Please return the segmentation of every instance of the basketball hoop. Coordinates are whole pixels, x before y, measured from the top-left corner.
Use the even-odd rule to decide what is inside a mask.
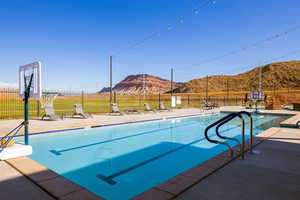
[[[19,94],[22,99],[24,99],[25,98],[24,93],[25,95],[25,90],[28,85],[31,79],[32,83],[30,84],[30,88],[29,92],[30,92],[29,96],[30,98],[39,99],[41,96],[42,91],[41,82],[41,64],[40,62],[37,62],[22,66],[19,69]]]
[[[39,100],[41,107],[41,108],[45,108],[45,105],[53,105],[54,100],[55,100],[58,95],[58,93],[56,92],[43,92],[41,98]]]
[[[264,99],[264,92],[259,90],[255,91],[252,91],[249,96],[250,98],[250,100],[255,101],[259,101]]]
[[[19,67],[19,94],[22,99],[23,99],[24,103],[24,121],[21,126],[24,126],[24,137],[25,145],[29,145],[29,99],[32,98],[37,99],[41,98],[42,91],[41,82],[41,62],[36,62],[29,64]]]

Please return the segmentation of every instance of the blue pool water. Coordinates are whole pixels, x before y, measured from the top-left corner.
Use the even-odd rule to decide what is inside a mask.
[[[34,152],[30,157],[61,175],[84,187],[94,193],[104,198],[113,200],[128,199],[133,197],[201,163],[226,150],[223,145],[218,145],[207,142],[204,136],[204,129],[210,124],[223,116],[223,114],[199,116],[171,119],[142,123],[88,129],[51,134],[38,135],[30,137],[30,143],[33,147]],[[254,133],[259,133],[285,118],[281,116],[265,115],[253,115],[255,128]],[[241,134],[240,120],[237,119],[228,124],[221,129],[223,135],[229,136],[241,139]],[[213,130],[209,134],[215,139]],[[230,144],[235,145],[234,142],[228,141]],[[247,137],[249,136],[248,130],[246,131]]]

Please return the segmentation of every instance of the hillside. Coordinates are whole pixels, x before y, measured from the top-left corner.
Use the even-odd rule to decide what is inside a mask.
[[[262,89],[266,90],[275,88],[278,89],[296,88],[300,88],[300,61],[291,61],[287,62],[282,62],[274,63],[266,65],[261,68]],[[260,67],[257,67],[247,72],[236,75],[228,76],[221,75],[213,76],[208,77],[208,85],[209,91],[219,92],[223,91],[227,91],[227,81],[228,83],[228,89],[231,91],[245,91],[254,90],[259,88],[259,81]],[[174,88],[174,92],[181,93],[193,93],[204,92],[206,87],[206,83],[207,79],[205,78],[194,79],[190,81],[175,89]]]
[[[158,77],[147,74],[143,75],[144,74],[140,74],[136,75],[130,75],[120,82],[113,87],[113,91],[114,91],[120,94],[142,94],[145,88],[146,93],[149,94],[156,94],[160,92],[163,93],[170,91],[171,86],[171,82],[168,80]],[[179,83],[173,82],[173,88],[176,88],[182,85],[182,83]],[[109,92],[109,88],[104,88],[99,92],[102,93]],[[144,84],[145,82],[145,86],[144,88]]]

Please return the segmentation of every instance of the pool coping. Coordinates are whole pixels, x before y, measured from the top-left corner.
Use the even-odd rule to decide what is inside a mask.
[[[287,115],[291,116],[287,119],[281,122],[280,125],[281,127],[296,128],[297,128],[297,122],[300,121],[300,113],[299,111],[287,110],[259,110],[259,113],[262,114],[279,115]],[[226,113],[235,112],[239,112],[236,110],[232,110],[228,109],[230,110],[221,110],[220,113]],[[249,111],[247,112],[256,111],[253,109],[241,109],[244,111]]]
[[[19,158],[11,159],[4,161],[7,163],[51,196],[57,199],[72,199],[75,197],[81,199],[95,199],[102,200],[103,198],[91,192],[83,187],[60,175],[28,157],[23,157]],[[175,176],[163,183],[159,184],[140,194],[132,198],[133,200],[148,199],[152,199],[161,200],[172,199],[176,197],[218,170],[222,168],[240,156],[238,144],[232,148],[234,150],[234,154],[231,158],[229,155],[230,154],[229,150],[225,151],[210,159],[186,171]],[[281,129],[279,128],[272,127],[254,137],[253,142],[253,147],[257,146],[267,138],[273,135]],[[249,150],[248,142],[245,148]],[[176,119],[180,117],[172,117]]]

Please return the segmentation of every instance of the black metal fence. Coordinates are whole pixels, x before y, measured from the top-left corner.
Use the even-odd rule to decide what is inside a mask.
[[[92,113],[106,113],[110,111],[110,98],[109,94],[103,94],[87,93],[83,91],[77,92],[56,91],[58,95],[53,104],[57,114],[72,115],[73,113],[73,104],[82,104],[85,111]],[[156,94],[146,95],[140,94],[136,95],[114,94],[113,101],[119,105],[120,109],[135,109],[144,110],[144,103],[149,103],[152,108],[157,109],[160,101],[164,103],[167,107],[171,107],[171,98],[170,94]],[[18,119],[23,118],[23,101],[19,96],[17,90],[9,89],[0,89],[0,119]],[[280,106],[288,102],[300,102],[300,90],[271,90],[265,92],[268,98],[266,102],[273,105],[272,109],[280,109]],[[215,103],[221,106],[240,106],[245,104],[245,96],[247,92],[233,92],[229,93],[209,93],[207,101],[211,103]],[[206,101],[205,94],[199,94],[195,93],[189,94],[183,93],[185,94],[172,94],[175,96],[181,96],[181,104],[176,106],[178,108],[199,108],[201,102]],[[39,101],[31,98],[29,107],[30,117],[33,118],[39,118],[43,115],[44,111]]]
[[[82,104],[85,111],[92,113],[107,113],[110,109],[110,98],[109,94],[94,94],[83,92],[63,92],[59,91],[57,96],[53,103],[57,114],[62,114],[69,115],[73,114],[73,104]],[[114,94],[113,101],[117,103],[121,109],[135,109],[144,110],[144,103],[149,103],[151,107],[157,109],[160,102],[164,102],[167,107],[170,107],[171,99],[170,94],[132,95],[118,94]],[[9,89],[0,89],[0,119],[18,119],[23,118],[23,104],[22,100],[19,96],[17,90]],[[207,100],[212,103],[216,103],[221,106],[227,106],[242,105],[244,103],[244,95],[229,96],[209,96]],[[172,94],[181,97],[181,105],[178,105],[177,108],[200,107],[200,102],[206,101],[206,97],[198,94]],[[31,118],[38,118],[42,116],[44,112],[39,100],[30,99],[29,111]]]

